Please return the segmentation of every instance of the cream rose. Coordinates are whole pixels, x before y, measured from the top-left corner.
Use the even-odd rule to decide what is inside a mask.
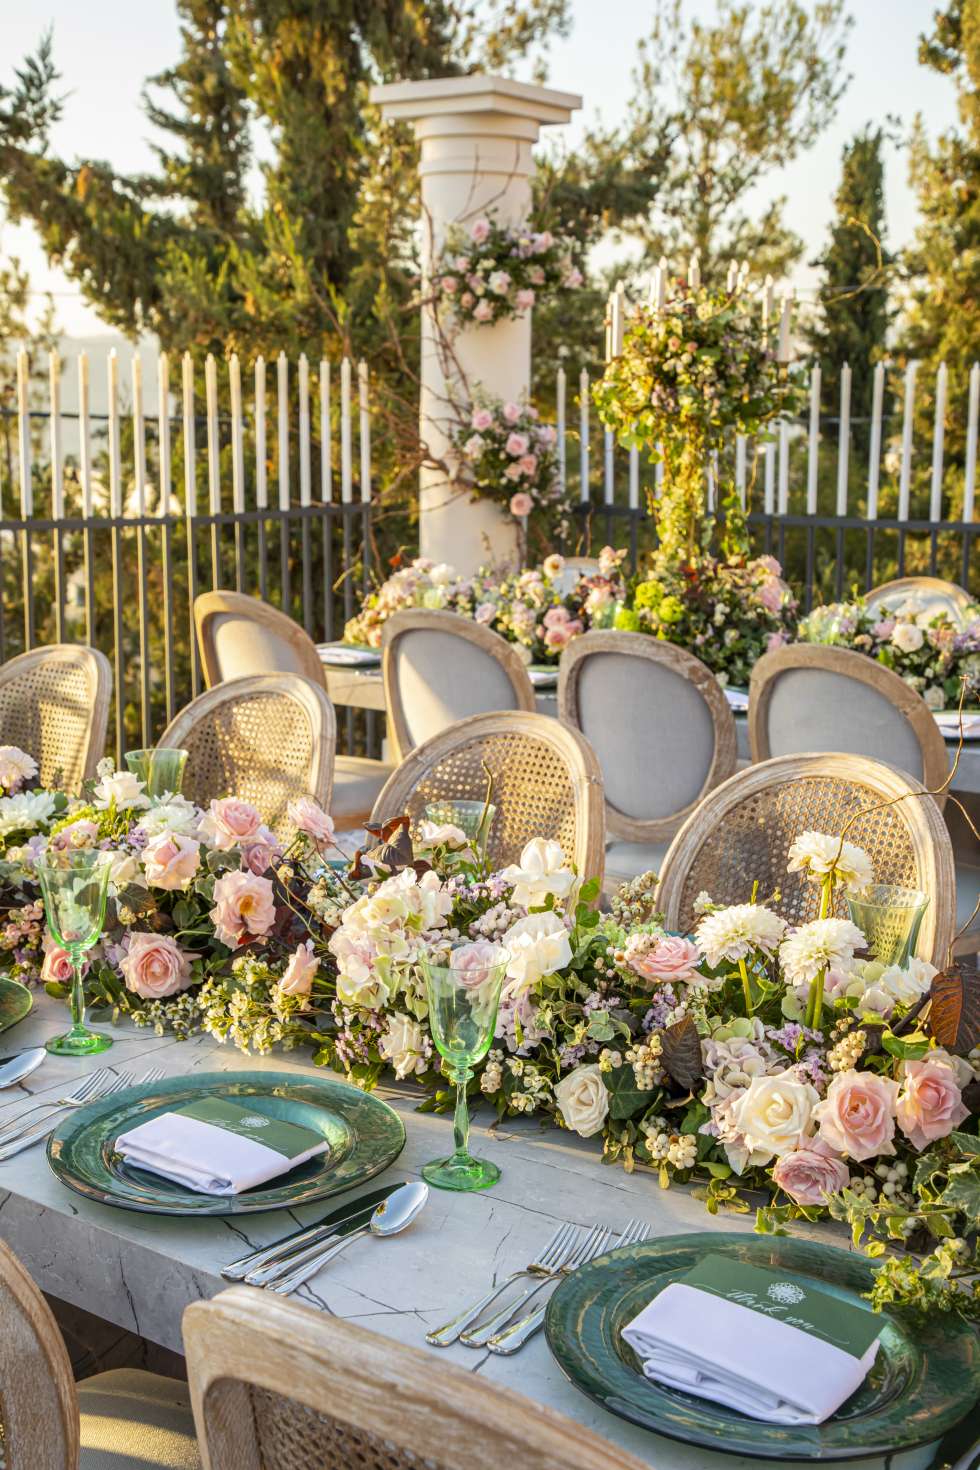
[[[766,1155],[765,1162],[790,1153],[799,1147],[810,1131],[814,1108],[820,1097],[813,1085],[802,1080],[792,1068],[773,1075],[753,1078],[748,1087],[736,1099],[731,1108],[732,1119],[750,1149],[755,1153]]]
[[[925,640],[925,632],[915,624],[899,622],[895,627],[891,635],[891,643],[901,651],[908,653],[916,652],[922,647]]]
[[[547,911],[528,916],[516,922],[504,935],[501,942],[508,954],[507,973],[509,983],[506,988],[509,993],[528,988],[540,979],[565,967],[571,960],[572,954],[568,931],[560,916],[553,912]]]
[[[164,832],[145,847],[142,854],[143,867],[147,882],[150,886],[166,890],[186,889],[193,880],[200,866],[200,844],[194,838],[177,833]]]
[[[598,1063],[591,1063],[577,1066],[555,1086],[555,1098],[564,1121],[568,1127],[583,1137],[591,1137],[601,1130],[609,1111],[609,1096]]]
[[[525,908],[539,907],[550,894],[562,900],[567,897],[575,883],[575,875],[565,864],[560,843],[538,837],[529,842],[522,851],[519,863],[503,869],[499,876],[513,884],[513,902]]]
[[[145,999],[167,998],[186,988],[191,983],[190,956],[181,950],[172,937],[137,931],[130,935],[128,949],[119,966],[127,988]]]
[[[114,804],[117,810],[134,808],[145,809],[150,805],[149,799],[144,792],[144,782],[129,772],[116,772],[102,778],[94,788],[93,803],[98,809],[107,809]]]

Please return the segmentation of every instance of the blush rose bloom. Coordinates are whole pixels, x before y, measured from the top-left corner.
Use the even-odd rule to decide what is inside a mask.
[[[609,1111],[609,1095],[598,1063],[591,1063],[576,1067],[555,1086],[555,1098],[563,1119],[568,1127],[583,1137],[591,1137],[601,1130]]]
[[[899,1125],[913,1147],[919,1152],[930,1143],[945,1137],[970,1115],[962,1101],[961,1088],[951,1066],[944,1060],[930,1055],[922,1059],[905,1061],[902,1068],[902,1076],[896,1111]]]
[[[119,966],[128,989],[145,999],[159,999],[169,997],[186,988],[191,983],[190,956],[183,952],[171,936],[140,932],[131,934],[128,949]]]
[[[202,836],[219,850],[228,850],[258,835],[262,825],[261,814],[253,805],[234,797],[226,797],[221,799],[212,799],[208,811],[201,822],[200,829]]]
[[[895,1151],[893,1144],[898,1083],[872,1073],[851,1069],[835,1076],[830,1084],[825,1099],[814,1108],[814,1118],[818,1122],[820,1138],[833,1149],[859,1162],[882,1155],[893,1155]]]
[[[484,938],[457,947],[451,952],[450,965],[460,984],[467,989],[477,989],[493,977],[493,972],[508,962],[508,951]]]
[[[274,924],[275,912],[272,883],[266,878],[244,871],[226,873],[214,885],[215,906],[209,914],[218,940],[232,949],[245,939],[265,936]]]
[[[528,517],[533,509],[533,499],[527,492],[517,492],[510,499],[509,508],[512,515],[518,518]]]
[[[479,432],[487,431],[493,424],[493,415],[491,411],[485,408],[479,408],[473,411],[471,418],[471,426]]]
[[[333,845],[335,829],[332,818],[315,799],[309,796],[304,796],[288,803],[287,816],[296,828],[310,837],[318,848]]]
[[[279,854],[278,844],[261,836],[253,840],[249,840],[243,843],[241,849],[242,867],[253,874],[260,875],[266,873],[273,864]]]
[[[685,938],[678,936],[654,936],[634,933],[628,940],[625,949],[627,964],[641,978],[652,983],[689,980],[695,977],[697,965],[701,962],[701,955],[697,946]]]
[[[57,944],[46,934],[43,942],[44,958],[40,972],[41,982],[71,985],[73,978],[73,970],[70,956],[67,950]],[[84,970],[88,968],[87,960],[84,965]]]
[[[483,243],[489,236],[491,227],[489,221],[486,217],[480,217],[476,219],[471,227],[470,233],[473,241],[478,244]]]
[[[279,982],[279,990],[286,995],[309,996],[313,981],[319,969],[319,960],[313,951],[312,941],[299,945],[291,956]]]
[[[850,1177],[846,1164],[818,1138],[777,1160],[772,1172],[773,1181],[799,1205],[824,1205],[828,1195],[836,1193],[847,1187]]]
[[[526,310],[532,308],[536,298],[534,290],[530,288],[524,288],[517,291],[515,298],[515,304],[519,310]]]
[[[481,322],[492,320],[493,314],[493,309],[490,303],[485,300],[479,300],[476,305],[473,312],[474,319]]]
[[[503,417],[506,422],[512,424],[518,422],[522,415],[522,408],[518,403],[512,402],[507,402],[504,406],[502,412]]]
[[[164,832],[145,847],[141,856],[147,882],[150,886],[169,891],[187,888],[197,873],[200,865],[200,843],[193,838],[178,833]]]
[[[506,452],[515,458],[519,458],[527,453],[529,443],[527,435],[514,431],[509,434],[505,444]]]

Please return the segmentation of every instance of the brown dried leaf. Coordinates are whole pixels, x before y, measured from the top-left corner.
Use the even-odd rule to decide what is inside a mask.
[[[700,1038],[693,1017],[686,1016],[661,1033],[662,1050],[660,1059],[663,1066],[673,1080],[680,1086],[692,1092],[703,1076]]]
[[[966,1055],[980,1043],[980,971],[955,961],[951,966],[934,977],[931,985],[928,1027],[937,1042],[951,1052]]]

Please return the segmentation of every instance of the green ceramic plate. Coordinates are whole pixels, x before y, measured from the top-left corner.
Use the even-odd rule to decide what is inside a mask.
[[[772,1460],[837,1461],[892,1453],[935,1442],[971,1411],[980,1392],[980,1341],[969,1326],[946,1316],[925,1328],[910,1329],[887,1315],[876,1363],[861,1388],[823,1425],[798,1427],[769,1424],[643,1378],[639,1361],[620,1336],[623,1328],[662,1288],[691,1269],[704,1254],[720,1253],[756,1266],[790,1271],[819,1281],[821,1288],[847,1300],[859,1300],[872,1278],[868,1260],[828,1246],[790,1238],[705,1233],[666,1237],[612,1252],[577,1270],[559,1285],[547,1308],[546,1329],[550,1350],[572,1383],[612,1413],[665,1436],[716,1451]]]
[[[32,1010],[33,998],[29,989],[18,982],[4,976],[0,976],[0,1032],[7,1030],[21,1020]]]
[[[298,1205],[341,1193],[383,1171],[398,1157],[405,1143],[405,1129],[399,1116],[385,1103],[338,1079],[292,1073],[255,1072],[201,1074],[127,1088],[104,1100],[78,1109],[58,1127],[48,1142],[48,1162],[59,1179],[75,1191],[101,1203],[149,1213],[180,1215],[232,1215]],[[126,1164],[115,1150],[115,1140],[121,1133],[170,1109],[201,1097],[254,1098],[255,1110],[320,1131],[330,1142],[329,1150],[267,1185],[230,1197],[211,1197]]]

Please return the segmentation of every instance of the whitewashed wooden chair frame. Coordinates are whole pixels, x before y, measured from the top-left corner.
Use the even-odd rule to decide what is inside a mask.
[[[937,577],[923,575],[898,578],[872,589],[866,596],[866,603],[869,608],[882,608],[900,605],[896,599],[913,598],[924,599],[927,604],[934,604],[934,612],[946,611],[957,621],[969,606],[977,604],[977,599],[961,586]]]
[[[433,609],[399,611],[387,620],[382,631],[382,670],[388,722],[388,734],[395,760],[403,760],[413,747],[407,716],[400,689],[397,667],[397,645],[400,638],[409,633],[431,631],[457,637],[479,648],[498,663],[512,686],[515,709],[532,712],[536,710],[535,693],[525,665],[515,647],[500,635],[469,618],[449,611]]]
[[[768,847],[769,871],[745,872],[745,892],[712,892],[712,871],[734,847],[733,831],[761,835],[775,830],[780,800],[792,801],[812,791],[799,814],[797,831],[785,835],[784,845],[805,829],[834,833],[840,829],[820,811],[822,803],[839,802],[849,789],[859,794],[860,808],[905,798],[860,820],[848,839],[869,849],[878,883],[909,881],[906,875],[888,870],[887,833],[901,832],[902,841],[914,864],[914,884],[931,897],[920,927],[917,954],[944,968],[955,929],[956,889],[951,839],[937,803],[921,786],[896,768],[864,757],[845,754],[806,754],[777,757],[743,769],[710,794],[673,839],[662,866],[658,900],[668,930],[689,932],[694,924],[693,901],[702,889],[719,903],[749,902],[751,879],[758,879],[763,897],[780,885],[783,897],[776,907],[795,923],[817,917],[820,887],[786,875],[784,855]],[[885,835],[886,853],[876,853],[871,837],[876,830]]]
[[[237,1285],[209,1301],[191,1304],[184,1313],[183,1331],[192,1401],[205,1470],[262,1470],[261,1438],[267,1423],[281,1457],[277,1462],[296,1470],[462,1470],[606,1470],[649,1470],[648,1466],[580,1425],[464,1369],[424,1353],[312,1308]]]
[[[77,1393],[67,1349],[50,1308],[28,1272],[9,1248],[0,1239],[0,1422],[4,1427],[8,1470],[77,1470],[80,1451],[80,1414]]]
[[[256,597],[228,590],[220,589],[198,595],[194,602],[194,619],[205,681],[209,689],[223,681],[216,643],[215,632],[217,621],[224,615],[232,615],[266,628],[291,646],[301,666],[300,673],[326,689],[323,666],[313,640],[301,625],[287,614]]]
[[[605,845],[603,783],[598,761],[590,744],[580,732],[546,715],[528,711],[504,711],[472,716],[439,733],[413,750],[388,780],[375,805],[372,820],[379,823],[407,811],[415,821],[423,815],[424,805],[445,795],[463,795],[463,791],[432,791],[420,797],[417,793],[424,782],[445,763],[453,763],[462,776],[467,798],[482,798],[486,783],[481,767],[482,754],[488,743],[500,737],[524,739],[527,763],[533,766],[537,758],[535,747],[545,747],[562,768],[561,782],[566,783],[574,825],[574,835],[566,833],[562,845],[566,859],[573,862],[581,878],[602,877]],[[500,774],[504,784],[494,798],[506,820],[518,827],[515,814],[529,786],[536,795],[541,789],[540,778],[530,771],[523,789],[520,783],[520,757],[515,751]],[[526,822],[523,841],[508,851],[494,854],[496,865],[517,861],[521,845],[535,835],[563,840],[557,831],[532,831]],[[496,824],[491,833],[491,853]]]
[[[754,664],[750,679],[748,723],[751,757],[755,762],[768,760],[772,754],[769,742],[768,717],[770,702],[778,679],[788,671],[809,669],[832,673],[863,684],[891,703],[908,722],[921,751],[924,787],[937,790],[948,776],[949,759],[943,735],[932,713],[921,696],[896,673],[857,651],[798,642],[765,655]],[[846,710],[842,705],[841,718],[846,719]],[[946,795],[936,798],[941,806]]]
[[[177,715],[160,738],[159,745],[187,748],[190,752],[185,786],[192,798],[204,804],[209,799],[235,793],[253,802],[273,829],[284,826],[286,801],[281,794],[263,796],[261,776],[254,780],[247,774],[254,754],[275,754],[275,730],[268,723],[236,753],[234,746],[225,754],[232,764],[239,758],[245,774],[237,787],[232,776],[222,790],[200,770],[209,757],[202,753],[195,774],[195,736],[202,726],[210,729],[227,724],[232,709],[240,702],[260,698],[265,702],[271,699],[300,709],[306,723],[308,748],[304,760],[296,773],[295,788],[289,798],[310,794],[329,810],[336,739],[336,725],[333,707],[323,687],[299,674],[280,673],[249,676],[221,683],[199,695]],[[273,801],[279,802],[276,810],[269,809]]]
[[[20,654],[0,666],[0,743],[18,746],[38,762],[40,784],[50,785],[59,769],[65,789],[77,794],[83,781],[95,776],[98,762],[104,754],[113,679],[109,661],[100,651],[81,644],[53,644]],[[65,687],[65,673],[79,686],[77,694]],[[39,701],[42,694],[46,702],[44,709]]]
[[[655,843],[674,835],[690,813],[696,810],[707,793],[729,777],[735,771],[737,760],[737,735],[734,717],[722,688],[713,674],[696,656],[675,645],[635,632],[594,630],[575,638],[563,650],[560,662],[558,692],[558,713],[563,722],[581,731],[579,707],[579,681],[586,659],[608,655],[621,655],[645,660],[671,670],[695,686],[707,705],[714,729],[714,751],[702,788],[690,803],[665,817],[653,819],[638,819],[614,807],[605,796],[606,827],[609,833],[630,842]],[[642,744],[644,732],[637,730],[636,739]]]

